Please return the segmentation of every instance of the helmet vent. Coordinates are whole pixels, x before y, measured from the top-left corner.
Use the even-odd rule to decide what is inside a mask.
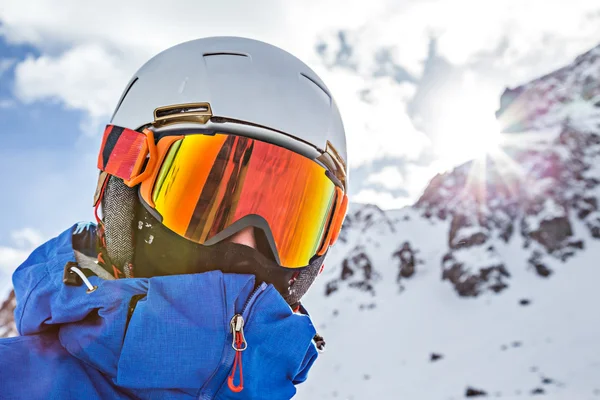
[[[196,113],[208,112],[210,110],[208,106],[200,105],[189,105],[191,106],[184,105],[180,105],[182,106],[165,109],[157,109],[155,114],[157,118],[162,118],[177,114]]]
[[[203,58],[209,73],[218,75],[227,74],[231,74],[243,76],[248,69],[252,62],[252,59],[247,55],[238,53],[218,52],[212,53],[204,54]]]
[[[313,79],[307,75],[303,73],[300,73],[301,76],[310,82],[310,86],[316,89],[317,89],[319,95],[324,99],[327,104],[331,105],[331,97],[328,91],[322,86]]]
[[[190,123],[198,123],[205,124],[212,116],[212,111],[209,103],[190,103],[188,104],[176,104],[157,108],[154,112],[154,122],[155,126],[162,126],[177,123],[187,122]]]
[[[231,56],[248,57],[248,55],[240,53],[222,52],[217,52],[213,53],[206,53],[202,56],[204,57],[219,56]]]

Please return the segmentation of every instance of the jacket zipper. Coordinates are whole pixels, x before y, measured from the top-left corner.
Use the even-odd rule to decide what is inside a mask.
[[[244,351],[248,345],[245,340],[243,329],[251,310],[252,306],[269,285],[263,282],[260,286],[256,288],[246,301],[242,309],[241,313],[236,313],[232,318],[230,322],[230,331],[227,338],[231,337],[231,344],[227,345],[222,357],[221,362],[211,378],[207,381],[203,387],[199,398],[203,400],[212,400],[225,381],[231,379],[227,377],[227,373],[236,359],[240,358],[237,362],[241,365],[241,351]],[[242,387],[237,391],[242,391]]]

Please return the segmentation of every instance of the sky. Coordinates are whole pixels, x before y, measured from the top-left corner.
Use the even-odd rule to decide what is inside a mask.
[[[351,201],[374,203],[384,208],[397,208],[413,203],[434,175],[469,159],[496,140],[498,128],[493,117],[502,91],[559,68],[600,43],[600,4],[595,0],[549,0],[373,0],[368,3],[337,0],[266,1],[212,1],[182,0],[170,2],[147,0],[88,2],[76,0],[63,0],[60,7],[50,0],[30,0],[25,7],[20,0],[0,1],[0,179],[3,189],[0,198],[0,271],[10,273],[32,248],[78,221],[92,219],[91,203],[97,177],[96,160],[102,129],[129,79],[149,57],[180,42],[206,36],[229,35],[247,36],[277,45],[299,57],[320,75],[331,90],[342,114],[348,138]]]

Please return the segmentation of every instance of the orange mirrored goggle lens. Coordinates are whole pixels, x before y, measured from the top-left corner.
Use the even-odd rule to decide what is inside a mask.
[[[333,205],[339,202],[339,194],[334,183],[326,174],[326,169],[314,161],[287,149],[271,144],[244,137],[226,134],[195,134],[183,136],[168,136],[161,139],[157,145],[160,160],[152,178],[144,181],[141,186],[141,196],[147,204],[159,213],[165,226],[176,233],[202,245],[235,223],[249,216],[257,216],[266,222],[280,265],[290,268],[305,267],[320,249],[330,224]]]

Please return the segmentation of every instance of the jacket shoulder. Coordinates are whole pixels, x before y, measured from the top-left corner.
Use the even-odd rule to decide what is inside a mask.
[[[22,335],[28,335],[38,333],[46,329],[44,325],[46,317],[41,315],[47,310],[48,301],[56,290],[62,283],[62,274],[65,264],[70,261],[75,261],[75,255],[73,247],[73,239],[77,237],[80,242],[82,237],[86,237],[85,232],[93,232],[93,224],[76,224],[59,235],[36,248],[29,256],[15,271],[12,278],[17,304],[15,311],[15,321],[18,332]],[[31,316],[42,316],[41,321],[38,317],[25,321],[24,314]],[[34,300],[30,301],[33,296]]]

